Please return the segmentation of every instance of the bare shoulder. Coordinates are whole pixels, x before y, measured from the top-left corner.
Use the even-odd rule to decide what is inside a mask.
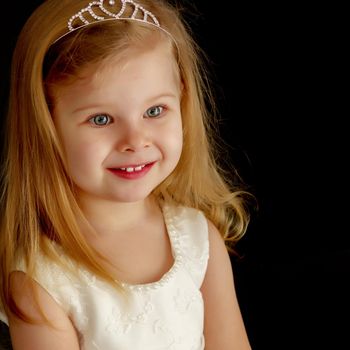
[[[207,270],[201,290],[203,297],[205,309],[205,320],[204,329],[206,345],[206,350],[218,349],[225,350],[237,349],[238,350],[251,350],[243,321],[235,290],[234,281],[230,258],[223,239],[216,227],[208,220],[209,242],[209,258]]]
[[[214,288],[216,285],[221,285],[223,284],[229,287],[232,293],[234,290],[233,272],[229,255],[223,239],[220,233],[213,223],[208,220],[208,227],[209,249],[209,257],[208,268],[206,274],[206,278],[202,287],[204,290],[212,284]]]
[[[77,335],[73,325],[69,318],[63,310],[49,294],[46,290],[33,280],[28,278],[24,272],[16,271],[11,274],[10,278],[11,294],[13,299],[17,306],[31,321],[24,321],[13,314],[9,315],[9,322],[10,332],[13,348],[17,350],[31,349],[42,350],[46,349],[55,350],[67,349],[72,350],[78,350],[79,347]]]
[[[216,227],[211,221],[207,220],[208,224],[208,235],[209,239],[210,253],[215,255],[215,257],[229,258],[229,256],[223,239],[220,233]]]

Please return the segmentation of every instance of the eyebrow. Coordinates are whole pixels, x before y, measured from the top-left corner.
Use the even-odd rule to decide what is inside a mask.
[[[152,102],[150,101],[156,100],[162,98],[177,98],[177,96],[175,94],[171,93],[161,93],[161,94],[153,96],[146,100],[146,104]],[[77,109],[74,109],[72,113],[77,113],[82,111],[92,109],[99,108],[104,104],[102,103],[100,104],[96,104],[88,105],[76,108]]]

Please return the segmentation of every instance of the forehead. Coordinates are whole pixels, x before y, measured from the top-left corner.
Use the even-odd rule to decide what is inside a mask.
[[[128,75],[130,79],[141,74],[139,73],[144,72],[144,76],[149,71],[156,75],[156,73],[163,74],[167,77],[170,75],[178,78],[179,72],[178,66],[173,53],[171,45],[167,42],[161,41],[156,43],[149,42],[149,45],[145,45],[141,47],[133,46],[127,48],[108,57],[98,64],[93,65],[87,69],[85,77],[89,77],[96,84],[103,83],[104,78],[109,75],[112,74],[119,76]]]
[[[55,94],[56,102],[59,102],[61,98],[66,99],[74,99],[76,95],[84,90],[85,99],[100,97],[102,98],[106,91],[115,91],[119,96],[134,95],[138,94],[145,96],[148,94],[156,94],[160,93],[164,90],[176,92],[180,91],[180,79],[178,66],[173,54],[171,45],[165,42],[158,42],[157,44],[146,47],[131,47],[108,57],[99,63],[91,64],[87,66],[79,72],[77,79],[68,85],[64,85],[58,88]]]

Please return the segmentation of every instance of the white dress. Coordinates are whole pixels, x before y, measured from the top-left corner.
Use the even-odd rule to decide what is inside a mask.
[[[131,292],[123,296],[106,283],[85,270],[80,269],[80,279],[63,270],[56,265],[42,258],[37,281],[56,301],[69,315],[80,336],[80,349],[88,350],[204,350],[203,326],[204,322],[204,310],[202,296],[200,290],[206,271],[209,253],[207,220],[199,210],[183,207],[171,207],[164,204],[163,213],[172,248],[174,263],[170,270],[157,282],[147,284],[135,285],[123,284]],[[0,313],[0,319],[7,323],[6,315]]]

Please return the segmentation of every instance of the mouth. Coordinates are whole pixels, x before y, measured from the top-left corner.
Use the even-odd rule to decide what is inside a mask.
[[[156,162],[156,161],[148,163],[133,165],[129,165],[116,168],[109,168],[108,170],[119,177],[121,177],[127,179],[137,179],[147,174],[147,173],[152,167]]]

